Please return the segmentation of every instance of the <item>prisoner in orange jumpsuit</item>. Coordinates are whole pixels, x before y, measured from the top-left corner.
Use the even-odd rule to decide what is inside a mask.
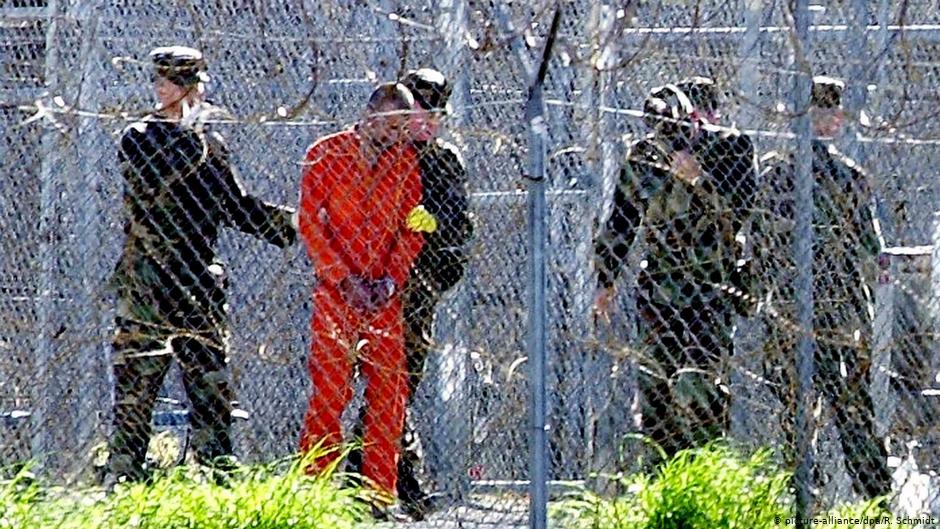
[[[322,138],[310,147],[302,180],[298,223],[300,233],[315,268],[318,283],[314,291],[313,335],[309,365],[313,388],[301,435],[301,449],[304,453],[322,443],[326,449],[342,442],[340,417],[352,395],[351,378],[355,361],[366,379],[363,463],[362,474],[379,491],[395,496],[399,450],[407,392],[407,370],[404,352],[402,303],[399,293],[423,244],[429,214],[419,204],[422,194],[417,155],[405,136],[407,117],[404,113],[413,105],[413,97],[401,84],[389,83],[378,87],[371,96],[364,117],[354,128]],[[312,462],[311,473],[322,470],[339,456],[334,450]]]

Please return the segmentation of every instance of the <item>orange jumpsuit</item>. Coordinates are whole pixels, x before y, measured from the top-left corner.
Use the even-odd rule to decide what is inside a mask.
[[[300,448],[305,453],[322,441],[325,449],[342,443],[340,416],[352,396],[351,378],[354,362],[359,361],[362,375],[366,378],[364,440],[362,475],[391,495],[396,490],[397,463],[407,395],[407,370],[404,352],[402,303],[399,293],[424,242],[423,234],[406,228],[406,216],[421,201],[422,191],[416,152],[410,145],[398,145],[383,152],[373,167],[360,153],[360,138],[354,129],[324,137],[311,146],[306,156],[307,166],[302,178],[298,228],[315,268],[318,284],[313,293],[312,343],[308,366],[314,388],[303,425]],[[363,315],[347,305],[341,297],[338,284],[349,275],[373,280],[389,276],[397,286],[390,302],[376,313]],[[318,472],[337,459],[338,454],[334,451],[315,460],[310,472]],[[367,342],[357,353],[357,343]]]

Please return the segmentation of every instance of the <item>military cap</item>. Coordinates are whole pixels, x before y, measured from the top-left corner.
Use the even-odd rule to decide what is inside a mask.
[[[698,76],[693,76],[682,80],[675,84],[681,91],[687,95],[692,104],[695,109],[710,112],[716,112],[720,106],[721,98],[719,90],[714,80],[708,77]]]
[[[175,84],[186,87],[209,80],[205,72],[207,65],[202,53],[197,49],[181,46],[168,46],[153,49],[149,54],[155,69],[156,74],[169,80]]]
[[[450,96],[452,88],[442,73],[428,67],[409,71],[400,82],[411,91],[416,101],[422,108],[447,113],[449,112],[448,100]]]
[[[845,85],[843,81],[834,77],[824,76],[814,76],[813,81],[811,101],[811,105],[818,108],[840,108],[842,104],[842,95]]]
[[[644,113],[655,118],[663,117],[675,120],[682,120],[690,116],[694,110],[694,106],[686,93],[674,84],[669,84],[657,87],[651,90],[644,104]]]

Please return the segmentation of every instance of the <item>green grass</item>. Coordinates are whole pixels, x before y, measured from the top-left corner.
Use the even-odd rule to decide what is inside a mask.
[[[363,503],[357,500],[364,491],[337,487],[333,478],[335,467],[318,477],[308,477],[301,471],[305,462],[295,460],[269,466],[240,469],[219,484],[215,474],[197,467],[181,467],[168,471],[151,484],[119,485],[113,494],[105,495],[99,488],[71,489],[40,486],[23,470],[13,480],[0,484],[0,529],[88,529],[107,528],[166,529],[349,529],[371,523]],[[682,452],[652,473],[617,478],[624,494],[610,499],[585,491],[550,506],[554,527],[571,529],[775,529],[792,526],[784,522],[794,514],[789,474],[775,467],[770,450],[760,450],[747,457],[723,445],[714,444],[702,449]],[[843,522],[837,527],[863,529],[901,527],[895,524],[845,523],[848,518],[895,518],[873,503],[844,506],[816,517],[825,518],[830,514]]]
[[[77,529],[117,528],[156,529],[317,529],[328,528],[345,529],[357,526],[357,520],[368,520],[365,506],[355,498],[361,491],[336,486],[331,477],[332,471],[317,477],[305,476],[301,461],[294,461],[285,469],[285,465],[242,469],[222,480],[204,469],[181,467],[158,478],[151,484],[119,485],[112,494],[106,495],[99,489],[89,488],[80,490],[41,486],[32,482],[27,472],[22,472],[14,479],[0,486],[0,529],[32,529],[36,528]]]
[[[558,527],[574,529],[772,529],[787,527],[786,521],[793,516],[793,494],[789,487],[791,475],[774,466],[771,450],[762,449],[746,457],[726,446],[713,444],[701,449],[681,452],[663,465],[653,474],[641,474],[618,478],[625,493],[615,498],[605,498],[586,491],[552,505],[550,512]],[[830,514],[844,521],[839,527],[864,529],[894,527],[890,524],[844,524],[847,518],[893,518],[891,514],[872,503],[842,506]],[[825,518],[829,513],[821,513],[817,518]]]

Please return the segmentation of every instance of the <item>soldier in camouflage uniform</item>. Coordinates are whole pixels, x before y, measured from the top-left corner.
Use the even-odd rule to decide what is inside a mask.
[[[884,444],[875,436],[873,407],[867,382],[872,342],[873,302],[869,286],[874,284],[878,256],[881,250],[880,236],[873,210],[870,178],[865,171],[831,144],[831,139],[839,133],[844,117],[841,105],[843,82],[837,79],[820,76],[813,78],[811,113],[814,131],[812,171],[814,180],[813,222],[815,234],[813,271],[814,275],[814,329],[816,340],[816,387],[831,403],[844,452],[846,466],[859,493],[872,497],[890,493],[891,481]],[[795,217],[795,168],[791,157],[772,152],[761,158],[762,193],[759,200],[763,211],[758,226],[755,247],[759,252],[760,276],[765,283],[762,288],[768,307],[768,378],[786,408],[784,430],[792,447],[795,398],[795,347],[799,333],[793,326],[796,314],[794,286],[797,266],[792,258]]]
[[[741,236],[751,211],[755,191],[756,161],[753,145],[749,137],[709,125],[707,115],[713,118],[715,110],[700,106],[718,98],[714,87],[695,81],[680,83],[687,88],[697,87],[698,108],[678,84],[654,88],[645,104],[646,122],[654,132],[631,145],[614,196],[614,208],[595,244],[600,286],[595,309],[605,313],[614,283],[623,270],[630,248],[642,229],[643,256],[637,279],[636,300],[642,344],[639,351],[642,430],[670,455],[719,436],[728,428],[728,401],[725,365],[732,351],[731,333],[735,311],[745,309],[739,294],[746,287],[739,261],[743,254]]]
[[[120,142],[120,155],[125,181],[126,243],[112,280],[118,295],[116,334],[113,338],[115,390],[114,427],[109,443],[108,480],[145,478],[144,461],[151,430],[151,415],[157,395],[173,357],[180,363],[185,389],[192,405],[191,422],[197,460],[208,463],[233,453],[230,435],[232,396],[226,373],[226,315],[224,270],[213,249],[222,226],[229,226],[284,248],[296,239],[290,209],[270,205],[245,193],[230,164],[228,153],[220,135],[210,130],[207,120],[226,117],[220,109],[202,100],[206,64],[198,50],[180,46],[154,49],[150,55],[155,68],[155,88],[160,104],[156,113],[126,128]]]

